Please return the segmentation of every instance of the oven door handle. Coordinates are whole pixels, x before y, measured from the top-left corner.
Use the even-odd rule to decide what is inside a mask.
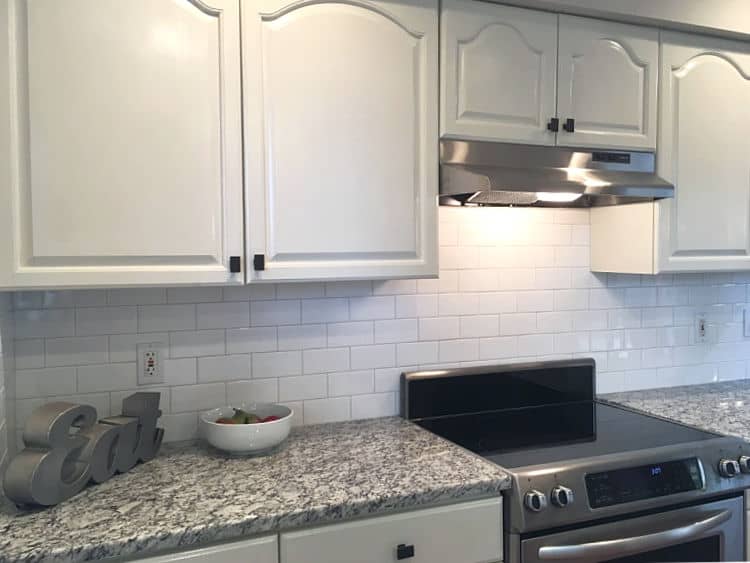
[[[649,551],[694,538],[716,527],[730,519],[733,514],[728,510],[723,510],[703,520],[684,526],[656,533],[633,537],[574,545],[552,546],[539,547],[538,556],[540,560],[595,560],[604,559],[636,553]]]

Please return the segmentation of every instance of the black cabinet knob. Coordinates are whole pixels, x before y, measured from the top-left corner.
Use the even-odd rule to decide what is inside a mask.
[[[397,560],[412,558],[415,554],[415,550],[413,545],[399,544],[396,550],[396,556]]]
[[[555,117],[550,119],[547,125],[547,129],[552,132],[558,132],[559,128],[559,119]]]
[[[573,133],[575,130],[575,120],[572,118],[568,118],[564,124],[563,123],[563,128],[566,132]]]

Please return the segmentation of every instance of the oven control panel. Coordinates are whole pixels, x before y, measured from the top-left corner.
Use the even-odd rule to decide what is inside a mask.
[[[685,459],[587,474],[585,478],[586,489],[591,508],[600,508],[630,502],[701,489],[705,486],[705,479],[701,464],[696,457]]]

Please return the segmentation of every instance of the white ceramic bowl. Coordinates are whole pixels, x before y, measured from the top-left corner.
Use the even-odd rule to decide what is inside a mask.
[[[242,455],[262,453],[279,445],[288,435],[290,431],[293,412],[290,408],[281,405],[264,403],[250,403],[238,405],[234,407],[257,415],[261,418],[273,415],[278,416],[278,420],[263,423],[247,424],[221,424],[214,422],[220,418],[230,417],[235,413],[232,406],[223,407],[204,412],[200,417],[203,437],[216,448],[235,455]]]

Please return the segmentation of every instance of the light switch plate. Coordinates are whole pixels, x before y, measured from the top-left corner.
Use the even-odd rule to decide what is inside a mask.
[[[164,383],[164,378],[163,367],[165,344],[160,342],[137,344],[138,385],[151,385]]]

